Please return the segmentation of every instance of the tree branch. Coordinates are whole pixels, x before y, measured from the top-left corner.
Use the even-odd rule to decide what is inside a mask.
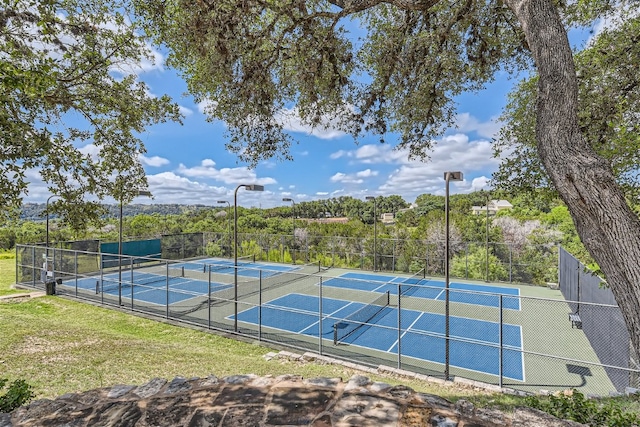
[[[329,3],[342,9],[344,13],[350,14],[363,11],[372,8],[381,4],[391,4],[402,10],[419,11],[426,11],[436,4],[440,2],[440,0],[329,0]]]

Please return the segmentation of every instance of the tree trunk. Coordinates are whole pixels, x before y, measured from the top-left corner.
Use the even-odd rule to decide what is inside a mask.
[[[520,22],[533,55],[539,75],[536,135],[539,155],[560,196],[567,205],[583,243],[603,271],[625,319],[635,352],[640,356],[640,221],[627,204],[610,168],[604,160],[595,154],[579,130],[578,121],[578,89],[572,54],[565,29],[552,0],[505,0]]]

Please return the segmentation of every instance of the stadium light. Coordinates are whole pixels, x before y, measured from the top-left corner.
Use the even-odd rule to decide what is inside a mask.
[[[373,200],[374,206],[374,252],[374,271],[377,271],[377,213],[376,198],[372,196],[366,196],[365,199],[368,200]]]
[[[239,184],[234,191],[234,315],[234,331],[237,332],[238,330],[238,268],[237,260],[238,262],[237,221],[237,195],[239,188],[244,187],[248,191],[264,191],[264,186],[256,184]]]
[[[283,198],[282,201],[287,202],[291,202],[292,204],[292,213],[293,233],[293,240],[292,257],[292,261],[294,265],[296,263],[295,256],[295,239],[296,241],[295,232],[295,201],[291,198]]]
[[[458,172],[444,172],[445,186],[445,298],[446,296],[445,305],[445,370],[444,374],[445,380],[449,380],[450,343],[449,340],[450,330],[449,307],[450,303],[449,286],[449,220],[449,181],[463,181],[463,173],[458,171]]]
[[[118,254],[118,297],[119,305],[122,305],[122,248],[123,226],[123,202],[124,194],[121,193],[120,197],[119,216],[119,231]],[[133,197],[142,196],[152,197],[151,192],[146,190],[139,190],[133,194]]]

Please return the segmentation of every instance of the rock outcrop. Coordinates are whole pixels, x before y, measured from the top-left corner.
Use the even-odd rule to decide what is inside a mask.
[[[154,379],[140,386],[123,385],[64,395],[53,400],[45,399],[37,400],[8,414],[0,414],[0,427],[35,426],[67,427],[78,426],[133,426],[137,427],[158,426],[181,426],[198,427],[211,426],[238,427],[265,426],[360,427],[398,426],[407,427],[437,426],[442,427],[458,427],[501,426],[572,427],[580,424],[559,420],[544,413],[527,408],[520,408],[509,414],[494,410],[476,408],[468,401],[460,400],[454,404],[438,396],[420,393],[404,386],[396,386],[370,381],[366,376],[356,375],[346,382],[336,378],[305,379],[298,376],[261,377],[253,375],[240,375],[220,378],[214,376],[188,379],[179,377],[172,380]]]

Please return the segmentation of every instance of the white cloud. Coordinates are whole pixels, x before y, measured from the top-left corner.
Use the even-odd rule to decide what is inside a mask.
[[[592,44],[597,37],[604,31],[613,30],[621,26],[624,20],[632,19],[640,15],[640,10],[634,2],[616,2],[611,12],[606,16],[596,21],[591,30],[591,35],[587,42],[587,46]]]
[[[299,110],[295,107],[291,109],[282,109],[274,118],[276,122],[282,125],[284,129],[292,132],[296,132],[314,136],[318,138],[326,140],[339,138],[347,134],[337,128],[337,119],[328,116],[324,116],[320,124],[316,126],[313,126],[307,123],[303,123],[299,115]]]
[[[456,116],[456,129],[462,132],[476,132],[480,137],[487,138],[494,138],[497,134],[502,126],[502,123],[498,121],[498,117],[493,117],[487,122],[481,122],[476,118],[468,113],[461,113]]]
[[[485,170],[493,170],[497,167],[499,160],[492,157],[492,148],[490,142],[485,140],[470,141],[465,134],[457,134],[442,138],[435,146],[429,162],[411,161],[402,164],[388,176],[387,181],[378,188],[384,194],[401,194],[407,201],[423,193],[438,194],[444,194],[444,171],[462,171],[467,178],[463,181],[450,183],[451,191],[468,192],[478,189],[482,181],[469,181],[469,177],[475,172],[481,172]]]
[[[93,144],[88,144],[78,149],[81,153],[85,155],[89,155],[93,160],[97,160],[99,158],[99,154],[100,150],[98,147]]]
[[[267,185],[274,184],[278,181],[270,177],[258,178],[254,170],[249,169],[245,167],[227,168],[216,169],[216,162],[211,159],[204,159],[199,166],[192,167],[188,167],[181,163],[176,171],[177,174],[193,178],[207,178],[222,182],[226,184],[255,184]]]
[[[330,155],[330,159],[335,160],[349,155],[349,151],[345,150],[340,150]]]
[[[487,190],[490,188],[489,184],[490,178],[488,178],[484,176],[480,176],[473,179],[471,183],[471,187],[472,191]]]
[[[218,187],[212,186],[177,175],[172,172],[164,172],[147,176],[149,188],[155,199],[154,203],[202,204],[212,205],[220,198],[224,198],[228,195],[229,189],[223,186]]]
[[[193,115],[193,110],[187,107],[180,105],[179,106],[179,110],[180,114],[186,117]]]
[[[378,175],[378,171],[374,171],[370,169],[367,169],[356,173],[356,176],[365,178],[369,177],[376,176]]]
[[[352,156],[355,160],[356,163],[371,164],[375,164],[390,163],[394,164],[399,163],[406,163],[408,160],[408,152],[401,150],[397,150],[392,146],[388,144],[370,144],[361,146],[354,151]]]
[[[167,159],[162,157],[157,156],[153,156],[149,157],[142,155],[140,155],[139,158],[141,163],[146,166],[155,167],[160,167],[168,164],[171,162]]]
[[[339,172],[330,177],[330,182],[339,182],[345,184],[361,184],[365,182],[364,178],[368,178],[373,177],[378,175],[378,171],[376,171],[369,169],[350,174],[347,174]]]
[[[209,114],[213,112],[217,106],[219,102],[206,99],[197,104],[198,111],[203,114]]]

